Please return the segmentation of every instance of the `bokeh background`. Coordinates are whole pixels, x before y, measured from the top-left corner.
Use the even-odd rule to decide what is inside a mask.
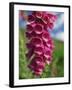
[[[20,10],[19,13],[19,79],[28,79],[32,78],[30,79],[35,78],[47,78],[51,77],[49,78],[54,77],[63,77],[64,75],[64,13],[62,12],[49,12],[54,14],[57,15],[58,18],[54,26],[53,30],[50,31],[51,37],[52,37],[54,41],[55,47],[53,54],[53,59],[51,64],[50,65],[46,65],[46,66],[43,73],[40,77],[35,77],[32,73],[27,66],[28,65],[28,61],[25,55],[26,51],[27,51],[26,44],[27,39],[25,34],[27,22],[27,18],[28,18],[27,16],[33,12],[31,11],[24,11]]]

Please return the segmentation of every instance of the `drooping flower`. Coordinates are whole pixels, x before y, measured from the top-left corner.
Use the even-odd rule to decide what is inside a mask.
[[[42,57],[36,56],[31,60],[31,61],[28,67],[32,70],[35,75],[41,75],[44,68],[45,67],[45,63]]]
[[[57,18],[58,17],[50,13],[44,12],[34,11],[33,10],[32,15],[28,15],[28,20],[29,24],[27,26],[26,36],[28,39],[28,41],[26,45],[28,49],[28,53],[26,55],[29,60],[30,58],[30,62],[28,66],[32,71],[34,74],[39,76],[40,75],[41,75],[44,69],[46,64],[50,64],[52,61],[52,55],[54,47],[54,43],[52,39],[48,30],[50,30],[48,29],[52,30],[55,22]]]

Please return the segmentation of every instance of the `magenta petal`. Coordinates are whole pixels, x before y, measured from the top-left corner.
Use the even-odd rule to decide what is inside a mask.
[[[43,26],[40,24],[36,24],[34,28],[34,30],[36,33],[37,34],[41,34],[43,29]]]
[[[26,37],[30,39],[31,38],[31,34],[28,32],[26,32]]]
[[[54,23],[49,23],[48,27],[52,30],[54,25],[52,24]]]
[[[39,46],[40,47],[36,47],[34,53],[38,55],[42,55],[43,53],[43,47]]]
[[[43,69],[41,68],[36,68],[34,72],[35,72],[39,73],[43,71]]]
[[[34,62],[36,66],[34,67],[40,66],[38,65],[44,66],[45,65],[44,62],[43,58],[39,56],[35,56],[31,61],[31,65],[33,63],[34,65]]]
[[[42,45],[42,41],[41,38],[37,37],[33,37],[30,42],[34,45],[37,46],[38,46]]]
[[[49,48],[52,50],[56,47],[53,45]]]
[[[36,61],[41,61],[39,62],[43,61],[43,58],[38,56],[36,58],[35,56],[33,60]]]
[[[42,38],[46,43],[50,37],[49,33],[47,32],[43,32],[42,37]]]
[[[36,37],[36,33],[33,31],[31,34],[31,38]]]
[[[52,22],[55,22],[57,20],[57,16],[55,14],[51,19]]]
[[[34,60],[36,64],[36,68],[38,69],[40,69],[38,68],[43,69],[45,65],[45,63],[42,57],[35,57]]]
[[[49,50],[50,51],[46,51],[44,52],[44,56],[47,60],[48,59],[51,57],[51,51]]]
[[[36,75],[38,75],[36,74],[41,75],[42,72],[45,66],[45,62],[42,61],[44,60],[40,57],[34,57],[31,61],[30,65],[29,66],[29,67]]]
[[[33,28],[32,25],[28,24],[27,27],[27,29],[28,33],[32,33],[33,32]]]
[[[54,43],[52,39],[49,39],[48,42],[49,44],[53,44]]]
[[[35,75],[41,75],[45,67],[45,64],[41,65],[38,65],[36,66],[34,71]]]
[[[33,27],[37,24],[34,22],[30,23],[31,26]]]
[[[40,24],[44,26],[44,23],[42,19],[36,18],[35,22],[36,24]]]
[[[36,65],[34,61],[31,61],[29,65],[28,66],[30,69],[34,71]]]
[[[39,18],[43,17],[42,16],[42,12],[38,11],[36,13],[36,17]]]
[[[35,18],[36,15],[36,11],[33,11],[32,14]]]
[[[53,14],[49,13],[47,15],[50,20],[53,16]]]
[[[46,51],[50,51],[52,53],[53,50],[51,49],[47,46],[45,46],[44,49]]]
[[[46,63],[49,65],[52,61],[52,57],[48,57],[50,58],[46,59]]]
[[[26,43],[27,48],[30,49],[35,47],[30,43]]]
[[[48,32],[48,28],[47,24],[44,24],[44,30]]]
[[[32,49],[30,49],[26,55],[26,57],[30,59],[33,54],[34,50]]]
[[[40,76],[42,73],[43,72],[35,71],[34,74],[38,76]]]
[[[50,56],[46,54],[44,54],[44,59],[47,60],[51,57]]]
[[[45,65],[45,62],[40,61],[42,62],[38,61],[36,61],[37,65],[36,68],[39,69],[44,69]]]
[[[33,15],[28,15],[28,21],[30,22],[34,22],[35,19]]]
[[[30,34],[27,30],[26,35],[26,36],[29,40],[30,39],[37,36],[35,32],[33,30]]]
[[[43,21],[46,25],[49,21],[48,16],[46,15],[44,15],[43,17]]]
[[[53,45],[55,44],[51,44],[47,42],[46,44],[48,47],[49,48],[52,50],[53,50],[55,46]]]
[[[29,67],[31,67],[31,69],[34,69],[34,71],[37,66],[37,64],[41,64],[36,62],[39,61],[39,62],[42,61],[42,58],[38,57],[34,57],[31,61]]]

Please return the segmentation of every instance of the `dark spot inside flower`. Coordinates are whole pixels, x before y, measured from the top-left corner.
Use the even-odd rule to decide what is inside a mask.
[[[28,33],[32,33],[33,29],[32,25],[28,24],[30,25],[27,25],[27,29]]]
[[[35,18],[35,22],[39,24],[43,24],[45,23],[41,20],[43,19]]]
[[[36,24],[34,28],[34,30],[36,33],[37,34],[41,34],[43,29],[42,25],[40,24]]]
[[[29,15],[28,17],[28,21],[31,22],[33,22],[35,19],[33,15]]]
[[[40,46],[42,43],[42,42],[41,38],[37,37],[33,37],[30,42],[32,42],[30,43],[36,46]]]

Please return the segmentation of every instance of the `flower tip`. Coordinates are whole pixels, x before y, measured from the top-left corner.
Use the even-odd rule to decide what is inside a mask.
[[[42,12],[38,11],[36,13],[36,17],[39,18],[43,17],[42,16]]]
[[[32,23],[32,21],[33,23],[35,19],[33,15],[29,15],[28,18],[28,22]]]

